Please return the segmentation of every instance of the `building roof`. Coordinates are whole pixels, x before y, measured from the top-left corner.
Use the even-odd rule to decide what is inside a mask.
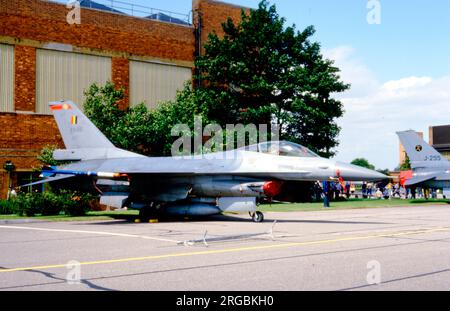
[[[173,23],[183,25],[189,25],[189,23],[178,18],[175,18],[166,14],[160,12],[147,16],[144,18],[156,20]]]
[[[80,0],[80,6],[84,8],[94,9],[108,12],[113,13],[134,16],[133,12],[144,13],[147,11],[147,14],[152,12],[154,9],[126,3],[124,2],[117,2],[123,6],[117,8],[123,9],[124,12],[116,9],[113,2],[111,2],[111,7],[92,0]],[[181,25],[190,25],[190,23],[186,20],[172,16],[172,14],[182,16],[182,14],[169,12],[164,13],[160,12],[156,12],[144,17],[146,19],[156,20]],[[125,7],[128,5],[130,7]],[[102,0],[100,1],[106,1]]]
[[[122,14],[124,14],[124,13],[120,11],[107,6],[90,0],[81,0],[80,2],[80,6],[86,8],[88,8],[100,10],[110,12]]]

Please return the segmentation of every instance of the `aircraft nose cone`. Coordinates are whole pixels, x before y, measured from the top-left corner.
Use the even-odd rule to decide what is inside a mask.
[[[385,179],[389,177],[379,172],[351,164],[341,163],[336,163],[336,168],[340,173],[340,174],[344,180],[353,181],[377,181]]]

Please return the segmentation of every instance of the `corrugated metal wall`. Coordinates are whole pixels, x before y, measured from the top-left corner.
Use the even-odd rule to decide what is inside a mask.
[[[92,83],[96,82],[103,86],[109,80],[111,80],[111,58],[64,52],[37,49],[36,70],[36,93],[37,91],[36,113],[51,114],[47,104],[52,101],[63,100],[71,100],[81,107],[84,101],[84,90],[88,88]]]
[[[177,90],[182,89],[186,81],[192,79],[192,73],[191,68],[168,65],[135,61],[130,61],[130,105],[136,105],[142,102],[146,103],[147,107],[151,108],[155,108],[159,102],[171,100],[175,99]]]
[[[0,44],[0,112],[14,112],[13,92],[14,94],[14,47],[8,45]]]

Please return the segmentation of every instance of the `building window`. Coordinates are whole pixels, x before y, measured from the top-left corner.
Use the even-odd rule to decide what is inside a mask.
[[[143,102],[151,109],[156,107],[158,103],[175,99],[177,91],[183,88],[185,82],[192,78],[192,73],[191,68],[162,64],[134,61],[130,61],[130,101],[131,105],[136,105]]]
[[[91,84],[96,83],[103,85],[109,80],[111,80],[111,58],[81,54],[48,50],[37,50],[36,70],[37,74],[36,82],[37,102],[36,112],[42,114],[50,114],[48,103],[53,101],[64,100],[70,100],[76,103],[81,108],[84,102],[84,92]]]
[[[14,88],[14,47],[9,45],[0,44],[0,112],[13,112],[14,110],[13,96]]]

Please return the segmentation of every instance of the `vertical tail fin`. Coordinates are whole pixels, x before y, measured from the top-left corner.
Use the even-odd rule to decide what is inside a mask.
[[[414,131],[410,130],[411,131],[397,132],[397,133],[404,148],[411,162],[411,166],[414,168],[419,167],[435,166],[431,163],[442,162],[448,162],[440,153],[427,143]]]
[[[64,142],[67,149],[111,148],[115,148],[114,146],[104,135],[81,111],[72,101],[62,101],[60,102],[53,102],[49,104],[52,112],[56,121]]]

